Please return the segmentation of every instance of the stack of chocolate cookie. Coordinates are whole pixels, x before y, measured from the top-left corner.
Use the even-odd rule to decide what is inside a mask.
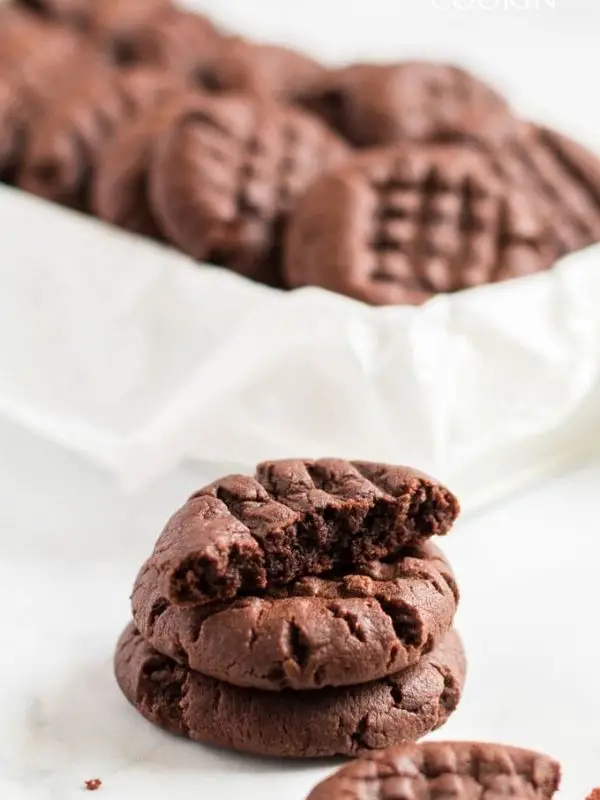
[[[459,702],[465,675],[465,656],[453,623],[459,595],[449,563],[429,539],[449,532],[460,510],[456,498],[440,483],[410,468],[325,459],[316,461],[294,460],[259,464],[255,476],[231,475],[199,490],[169,521],[137,578],[132,595],[133,621],[119,640],[115,663],[117,680],[126,697],[149,720],[171,732],[199,741],[264,755],[296,757],[351,755],[417,739],[444,724]]]
[[[196,260],[223,266],[245,277],[280,288],[319,286],[375,305],[418,304],[437,294],[528,275],[551,267],[560,256],[600,241],[600,159],[558,132],[517,117],[506,100],[478,77],[452,65],[422,62],[356,64],[333,70],[290,48],[253,42],[220,30],[204,16],[177,8],[170,0],[21,0],[0,10],[0,178],[40,196],[95,215],[132,232],[167,241]]]

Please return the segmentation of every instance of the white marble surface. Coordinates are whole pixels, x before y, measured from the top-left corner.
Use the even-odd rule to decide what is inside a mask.
[[[334,765],[294,764],[239,757],[167,737],[139,718],[119,694],[112,676],[112,648],[128,616],[128,597],[133,577],[169,512],[205,477],[197,468],[181,469],[146,495],[118,495],[109,479],[72,455],[0,423],[0,601],[2,605],[3,650],[0,665],[0,795],[5,800],[73,800],[82,796],[82,781],[98,776],[104,782],[98,800],[160,800],[172,796],[302,800],[311,786]],[[490,739],[539,748],[563,760],[565,771],[563,798],[582,800],[593,785],[600,784],[600,745],[596,734],[600,710],[599,645],[596,621],[600,598],[597,499],[600,471],[600,458],[577,471],[550,482],[481,515],[462,522],[444,545],[455,566],[463,594],[459,623],[468,651],[470,670],[464,702],[439,737]]]

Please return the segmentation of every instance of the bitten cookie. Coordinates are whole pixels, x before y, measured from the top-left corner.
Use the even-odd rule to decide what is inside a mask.
[[[468,139],[501,142],[512,135],[516,125],[506,101],[494,90],[473,75],[454,66],[430,62],[406,62],[394,64],[358,64],[330,72],[306,88],[301,103],[322,117],[355,146],[366,147],[398,143],[408,139],[433,142]]]
[[[295,204],[297,197],[320,172],[343,161],[347,154],[346,146],[318,120],[300,111],[267,103],[251,96],[207,97],[178,115],[158,142],[151,178],[152,201],[162,228],[171,241],[193,258],[227,267],[247,277],[277,285],[281,283],[279,246],[282,226]]]
[[[464,742],[429,742],[422,744],[406,744],[379,752],[369,753],[345,766],[314,789],[306,800],[404,800],[451,800],[463,800],[512,798],[516,800],[550,800],[558,789],[560,782],[560,766],[550,757],[530,751],[502,745]]]
[[[257,466],[256,476],[231,475],[201,489],[169,520],[155,547],[151,565],[158,571],[160,593],[176,605],[204,604],[287,584],[299,578],[341,569],[347,572],[368,568],[370,562],[398,554],[403,548],[449,532],[459,513],[459,503],[451,492],[435,480],[410,468],[363,462],[350,462],[336,459],[268,461]]]
[[[419,738],[444,724],[458,705],[466,672],[464,653],[458,635],[452,631],[435,651],[424,657],[419,664],[385,680],[356,687],[305,692],[264,692],[234,687],[190,671],[149,647],[131,624],[119,640],[115,660],[115,673],[122,692],[142,715],[162,728],[197,741],[266,756],[303,757],[349,756]]]
[[[284,274],[290,287],[317,285],[375,305],[419,304],[431,296],[525,275],[548,268],[556,259],[556,249],[552,244],[547,211],[527,187],[497,174],[493,157],[466,144],[422,144],[410,143],[363,154],[316,180],[298,203],[288,228],[285,245]]]
[[[394,563],[373,562],[363,573],[341,577],[305,578],[279,590],[269,590],[264,596],[239,598],[232,603],[183,608],[172,605],[159,591],[159,573],[150,561],[145,564],[137,578],[132,599],[134,623],[148,644],[192,670],[238,686],[277,691],[284,689],[305,690],[365,683],[391,675],[417,663],[423,655],[431,651],[451,628],[458,601],[458,590],[449,565],[434,545],[425,545],[420,549],[404,551]]]
[[[521,127],[520,135],[512,141],[511,145],[500,150],[497,155],[496,168],[499,174],[523,183],[550,220],[550,234],[557,253],[562,255],[573,252],[600,241],[600,158],[580,144],[553,130],[533,124],[526,124]]]

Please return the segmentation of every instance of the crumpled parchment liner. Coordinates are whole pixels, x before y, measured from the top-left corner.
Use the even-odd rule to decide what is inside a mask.
[[[245,466],[264,458],[329,455],[415,464],[447,481],[471,510],[600,449],[600,247],[571,256],[551,272],[509,283],[436,298],[422,308],[373,308],[314,288],[286,293],[253,284],[223,270],[196,265],[169,248],[129,235],[8,188],[0,186],[0,276],[0,414],[82,454],[113,472],[125,488],[138,488],[186,458]]]

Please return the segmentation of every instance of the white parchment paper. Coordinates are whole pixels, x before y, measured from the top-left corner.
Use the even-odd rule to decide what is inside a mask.
[[[226,271],[194,264],[176,252],[3,187],[0,192],[3,250],[16,255],[2,263],[0,315],[0,414],[83,454],[112,471],[124,486],[136,489],[188,457],[247,466],[263,458],[324,454],[416,464],[447,480],[471,508],[497,498],[526,482],[564,465],[600,443],[600,249],[594,248],[570,257],[550,273],[434,299],[423,308],[372,308],[315,288],[287,293],[252,284]]]
[[[83,454],[107,468],[127,487],[137,488],[188,457],[247,465],[262,458],[325,454],[417,464],[449,481],[471,507],[495,498],[600,444],[600,249],[591,249],[570,258],[551,272],[507,284],[437,298],[422,308],[374,308],[316,289],[287,293],[257,286],[223,270],[196,265],[169,249],[128,235],[90,219],[51,206],[11,189],[0,189],[3,250],[17,255],[3,263],[0,315],[0,414]]]
[[[3,187],[0,192],[3,252],[13,254],[3,262],[0,301],[0,414],[83,454],[112,471],[124,487],[138,488],[188,457],[247,466],[263,458],[324,454],[416,464],[446,479],[472,509],[577,458],[600,443],[600,248],[594,248],[569,258],[551,272],[513,282],[434,299],[423,308],[373,308],[314,288],[288,293],[257,286],[221,269],[195,265],[176,252]]]

